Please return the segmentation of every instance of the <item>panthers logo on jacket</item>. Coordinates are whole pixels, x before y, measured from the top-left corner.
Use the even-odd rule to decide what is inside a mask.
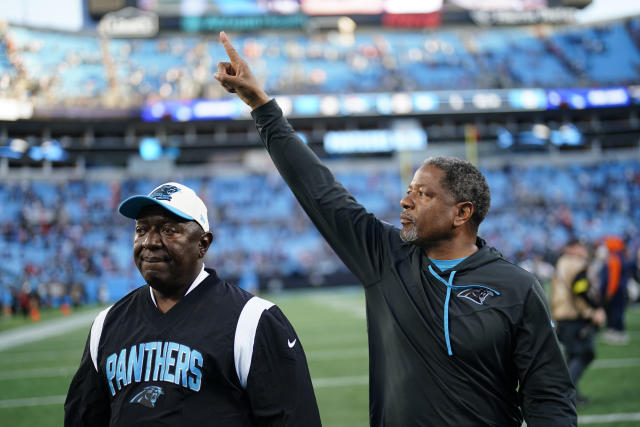
[[[479,305],[483,305],[483,304],[487,297],[496,295],[491,291],[486,289],[470,288],[463,291],[457,294],[459,297],[468,299]]]
[[[139,393],[134,396],[130,401],[130,403],[136,403],[150,408],[154,408],[158,398],[164,394],[163,389],[158,386],[147,386]]]

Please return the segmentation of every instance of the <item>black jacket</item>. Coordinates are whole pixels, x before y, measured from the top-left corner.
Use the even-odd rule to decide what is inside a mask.
[[[574,402],[575,392],[554,332],[543,291],[532,275],[503,259],[497,251],[478,238],[479,250],[450,271],[439,271],[418,247],[401,241],[398,228],[378,220],[353,198],[305,144],[301,142],[282,114],[274,100],[252,112],[263,141],[277,168],[315,225],[349,269],[355,274],[365,287],[370,364],[370,418],[372,426],[521,426],[523,417],[530,427],[575,426],[577,422]]]
[[[207,269],[209,276],[166,313],[162,314],[152,302],[148,284],[136,289],[99,315],[94,322],[79,369],[71,383],[65,404],[65,427],[129,426],[214,426],[218,427],[283,426],[320,426],[320,420],[304,352],[292,327],[278,307],[218,278],[214,270]]]

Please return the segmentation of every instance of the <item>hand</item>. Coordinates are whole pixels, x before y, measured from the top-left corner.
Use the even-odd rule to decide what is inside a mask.
[[[605,324],[606,320],[606,314],[604,310],[605,309],[599,308],[594,311],[594,312],[591,319],[593,324],[599,327],[603,326]]]
[[[214,76],[228,92],[235,93],[253,110],[265,104],[269,101],[269,97],[262,89],[247,63],[240,56],[230,42],[228,37],[225,32],[220,32],[220,40],[225,49],[231,62],[219,62],[217,66],[218,70]]]

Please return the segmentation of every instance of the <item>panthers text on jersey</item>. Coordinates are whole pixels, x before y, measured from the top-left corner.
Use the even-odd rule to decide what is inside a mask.
[[[65,426],[127,426],[184,425],[241,427],[266,425],[289,426],[319,426],[320,419],[303,349],[293,328],[278,307],[218,278],[214,270],[208,269],[201,274],[209,275],[170,310],[163,314],[155,305],[148,285],[138,288],[98,315],[92,326],[80,366],[70,386],[65,405]]]

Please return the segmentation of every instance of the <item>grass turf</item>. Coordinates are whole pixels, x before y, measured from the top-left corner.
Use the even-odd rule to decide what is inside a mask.
[[[293,324],[306,351],[323,422],[326,427],[368,427],[368,366],[366,330],[363,292],[357,288],[296,292],[262,296],[278,304]],[[89,324],[65,334],[0,351],[0,417],[3,425],[53,427],[62,425],[63,415],[62,404],[70,381],[79,362],[89,328]],[[580,384],[582,391],[592,399],[591,403],[580,410],[581,415],[597,415],[638,412],[637,396],[640,389],[640,309],[632,308],[627,311],[627,321],[632,340],[626,346],[610,346],[598,340],[598,361],[616,360],[622,363],[595,364],[587,370]],[[597,427],[629,427],[640,422],[613,422],[588,424]],[[14,320],[14,327],[26,323]]]

